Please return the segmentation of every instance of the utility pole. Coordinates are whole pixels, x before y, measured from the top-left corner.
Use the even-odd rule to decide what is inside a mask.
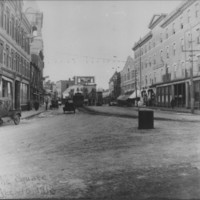
[[[193,53],[197,51],[200,51],[200,50],[193,50],[193,41],[191,27],[190,30],[190,39],[192,39],[188,42],[192,45],[190,45],[191,47],[191,49],[187,50],[181,50],[184,52],[188,52],[191,54],[189,55],[190,57],[189,61],[191,62],[190,73],[190,98],[191,112],[193,115],[194,111],[194,90],[193,75],[193,56],[196,56]]]

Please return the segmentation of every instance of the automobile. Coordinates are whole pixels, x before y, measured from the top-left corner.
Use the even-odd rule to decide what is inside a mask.
[[[5,97],[1,97],[0,100],[0,125],[4,124],[2,123],[5,121],[9,121],[10,119],[13,120],[14,124],[17,125],[20,123],[21,111],[20,109],[14,110],[12,108],[12,103],[11,99]],[[4,118],[4,121],[3,120]]]
[[[65,107],[64,105],[63,109],[64,114],[67,110],[67,112],[71,112],[75,113],[75,106],[73,100],[68,100],[65,102]]]
[[[109,104],[109,106],[117,106],[117,104],[118,106],[117,101],[110,101]]]
[[[61,106],[62,105],[62,101],[60,100],[58,100],[58,105]]]

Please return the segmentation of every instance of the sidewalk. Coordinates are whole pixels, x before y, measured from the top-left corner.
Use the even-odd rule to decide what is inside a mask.
[[[27,111],[22,111],[21,115],[21,119],[27,119],[35,116],[40,114],[41,113],[45,112],[46,110],[45,111],[45,107],[43,104],[42,107],[41,105],[37,111],[33,108],[31,109],[33,110]]]
[[[164,111],[158,108],[157,109],[148,107],[139,107],[141,108],[135,107],[123,107],[113,106],[109,106],[103,105],[105,106],[86,106],[85,108],[88,112],[95,113],[99,113],[107,115],[114,115],[118,116],[127,117],[138,118],[138,111],[141,110],[153,110],[154,112],[154,119],[157,120],[167,120],[171,121],[194,122],[200,121],[200,115],[196,114],[192,114],[189,112],[180,112],[180,111],[176,109],[170,110],[170,107],[169,109]]]

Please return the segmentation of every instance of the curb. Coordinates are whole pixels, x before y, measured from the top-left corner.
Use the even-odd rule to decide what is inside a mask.
[[[98,111],[94,109],[86,107],[82,107],[84,108],[80,110],[82,111],[84,110],[90,114],[97,115],[112,116],[120,117],[129,118],[133,118],[137,119],[138,117],[137,115],[123,114],[118,113],[114,113],[104,112]],[[178,119],[165,118],[161,117],[154,117],[154,120],[167,121],[171,121],[186,122],[199,122],[199,120],[194,120]]]
[[[23,112],[22,115],[21,119],[29,119],[42,113],[46,111],[47,110],[43,110],[43,111],[38,112],[25,117],[23,117]]]

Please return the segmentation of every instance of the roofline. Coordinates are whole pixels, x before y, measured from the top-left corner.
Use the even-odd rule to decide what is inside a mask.
[[[178,6],[180,7],[178,7],[169,14],[161,25],[162,28],[164,28],[175,18],[182,14],[182,12],[195,2],[198,0],[186,0],[188,1],[184,1]]]
[[[139,46],[140,48],[142,44],[146,42],[150,39],[151,39],[153,35],[151,31],[148,33],[141,39],[136,43],[135,44],[133,48],[132,49],[134,52]]]

